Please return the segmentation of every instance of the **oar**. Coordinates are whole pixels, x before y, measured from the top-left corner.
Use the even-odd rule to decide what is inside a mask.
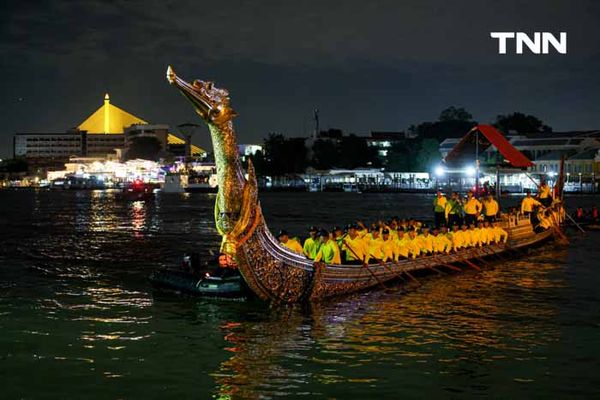
[[[458,272],[462,272],[462,270],[458,267],[452,265],[448,263],[443,262],[439,260],[438,256],[434,256],[434,260],[440,265],[442,265],[450,269]]]
[[[364,257],[362,260],[363,264],[363,265],[380,286],[382,286],[387,292],[388,288],[381,281],[373,272],[365,261]],[[361,259],[348,243],[344,240],[343,239],[343,244],[348,248],[357,260]]]

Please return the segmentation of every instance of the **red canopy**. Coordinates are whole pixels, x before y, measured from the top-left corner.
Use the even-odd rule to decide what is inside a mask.
[[[463,158],[468,151],[469,156],[474,154],[475,141],[478,139],[479,145],[479,152],[485,151],[489,146],[493,145],[498,151],[508,162],[512,167],[521,168],[526,168],[534,165],[526,156],[509,143],[503,135],[497,129],[490,125],[477,125],[464,136],[461,140],[448,154],[445,159],[446,162],[451,162],[458,159]],[[475,135],[478,130],[482,135]]]

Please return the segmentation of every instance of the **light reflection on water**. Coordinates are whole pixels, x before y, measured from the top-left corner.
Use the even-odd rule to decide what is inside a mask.
[[[456,396],[490,395],[501,397],[593,394],[598,351],[597,276],[589,261],[599,254],[593,238],[575,241],[572,249],[548,247],[524,259],[493,265],[479,273],[472,271],[440,277],[423,277],[420,289],[398,287],[396,291],[362,293],[323,305],[270,308],[256,301],[245,303],[209,301],[154,292],[145,278],[153,268],[176,263],[182,252],[196,250],[206,255],[219,244],[212,225],[213,195],[161,196],[151,202],[120,202],[113,194],[102,192],[49,193],[11,192],[16,198],[0,199],[22,206],[0,215],[6,227],[2,234],[0,285],[0,376],[8,382],[6,397],[42,397],[49,392],[59,398],[84,393],[90,397],[180,397],[261,398],[315,396],[333,398]],[[262,199],[270,225],[282,225],[299,235],[306,225],[311,203],[273,194]],[[329,225],[333,212],[377,218],[379,213],[358,197],[325,195],[315,217]],[[401,196],[396,202],[413,207],[416,213],[427,213],[418,196]],[[386,195],[378,198],[386,213],[395,199]],[[106,383],[99,392],[88,390],[100,383]],[[564,385],[565,379],[578,385]]]

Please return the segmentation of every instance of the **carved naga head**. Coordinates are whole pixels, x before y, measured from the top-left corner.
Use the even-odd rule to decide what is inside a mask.
[[[204,121],[210,124],[221,125],[230,121],[237,115],[230,105],[229,91],[228,90],[216,88],[212,82],[196,80],[191,84],[179,78],[170,65],[167,70],[167,79],[169,83],[177,87],[180,91],[193,105],[196,111]]]

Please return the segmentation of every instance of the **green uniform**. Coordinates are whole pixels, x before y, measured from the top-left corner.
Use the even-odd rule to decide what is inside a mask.
[[[314,260],[320,248],[322,243],[320,242],[318,238],[312,239],[314,238],[310,237],[305,240],[303,247],[303,251],[306,256],[310,259]]]
[[[317,261],[322,261],[328,264],[341,264],[340,250],[335,240],[329,239],[326,243],[322,244],[314,260]]]

